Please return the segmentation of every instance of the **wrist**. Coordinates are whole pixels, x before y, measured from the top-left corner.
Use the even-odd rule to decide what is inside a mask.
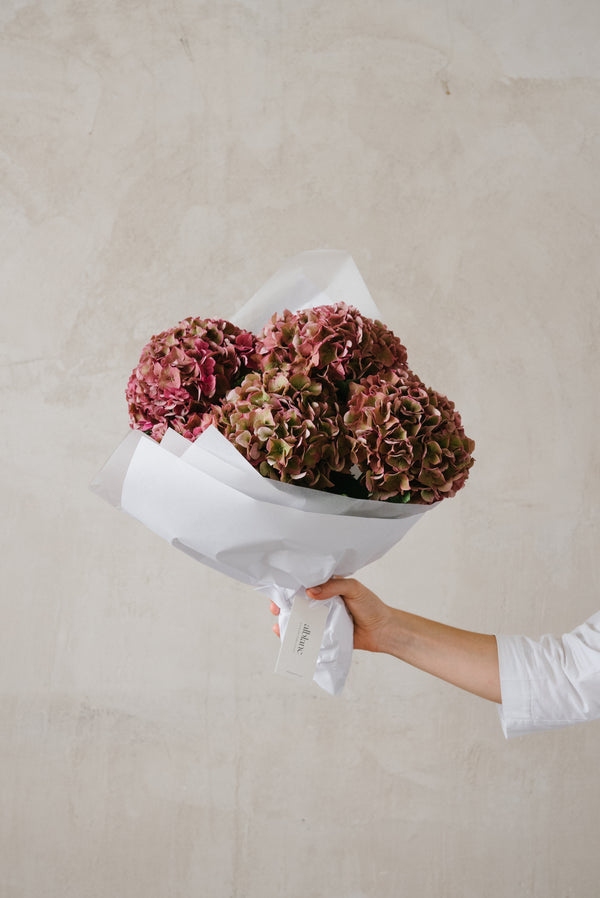
[[[402,658],[408,637],[408,631],[405,625],[405,613],[400,610],[387,606],[386,605],[378,628],[375,641],[376,645],[374,651],[395,656],[395,657]]]
[[[395,609],[382,603],[379,619],[372,635],[373,646],[371,650],[376,653],[389,654],[395,654],[395,648],[398,642],[398,631],[400,623],[398,616],[399,612]]]

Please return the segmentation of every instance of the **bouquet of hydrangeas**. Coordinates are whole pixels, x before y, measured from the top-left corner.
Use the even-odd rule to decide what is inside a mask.
[[[268,593],[281,609],[282,644],[279,668],[292,676],[312,675],[328,692],[340,692],[346,677],[352,652],[352,625],[341,600],[312,604],[304,596],[304,589],[335,574],[348,575],[387,551],[429,507],[454,494],[464,485],[473,462],[474,442],[466,436],[453,402],[425,385],[408,366],[406,347],[377,317],[377,311],[350,257],[320,250],[291,259],[242,310],[235,324],[221,319],[189,318],[149,340],[125,390],[133,433],[125,440],[98,477],[94,488],[192,556]],[[293,634],[286,634],[293,606]]]

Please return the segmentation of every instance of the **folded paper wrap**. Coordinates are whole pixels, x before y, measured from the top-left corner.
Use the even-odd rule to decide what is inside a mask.
[[[211,425],[192,443],[169,429],[160,444],[137,430],[128,434],[92,483],[92,489],[112,504],[123,509],[167,541],[195,559],[267,594],[280,608],[279,624],[283,640],[295,596],[335,575],[348,577],[389,550],[431,506],[389,503],[373,500],[354,499],[266,479]],[[258,331],[273,313],[344,301],[372,319],[380,316],[351,257],[341,252],[317,251],[300,254],[287,262],[241,310],[233,321],[241,327]],[[329,607],[313,679],[330,694],[338,694],[343,688],[351,662],[354,625],[340,597],[326,601]]]

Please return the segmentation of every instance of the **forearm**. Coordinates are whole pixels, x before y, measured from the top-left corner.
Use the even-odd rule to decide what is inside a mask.
[[[416,667],[465,690],[497,703],[501,703],[501,694],[496,640],[494,636],[461,630],[396,609],[389,609],[389,619],[378,641],[378,650],[394,656]]]

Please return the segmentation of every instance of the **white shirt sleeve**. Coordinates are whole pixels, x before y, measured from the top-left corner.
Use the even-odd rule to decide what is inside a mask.
[[[600,611],[583,624],[562,637],[544,636],[538,641],[521,636],[497,636],[502,703],[499,707],[501,725],[507,738],[560,727],[600,717]]]

